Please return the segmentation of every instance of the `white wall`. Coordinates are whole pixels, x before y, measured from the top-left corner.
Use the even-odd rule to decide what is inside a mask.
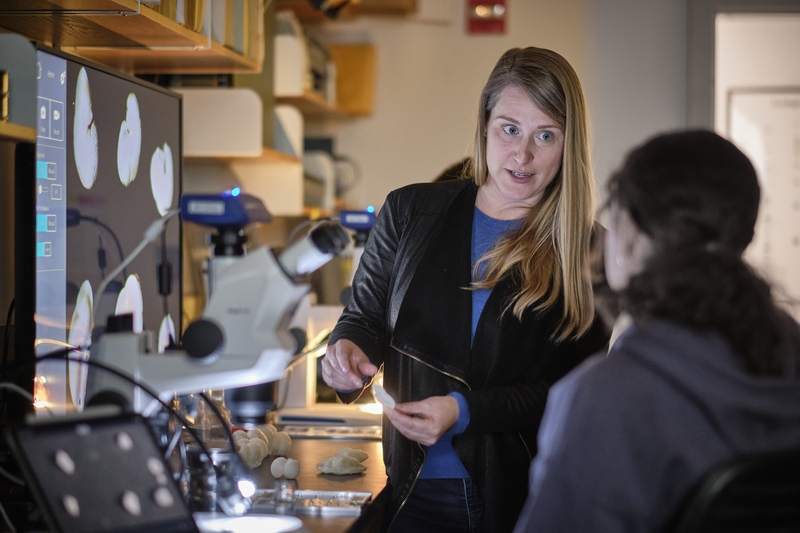
[[[626,153],[633,147],[658,132],[685,128],[687,123],[687,15],[686,0],[589,0],[589,33],[586,40],[588,65],[584,81],[593,124],[594,140],[594,164],[596,179],[602,184],[621,163]]]
[[[427,0],[431,2],[449,2],[453,13],[447,25],[367,16],[354,22],[327,23],[310,31],[328,41],[369,41],[377,48],[376,102],[373,116],[350,121],[306,125],[307,135],[334,134],[337,152],[353,157],[361,166],[362,182],[347,198],[356,206],[380,205],[388,191],[408,183],[431,180],[447,166],[470,153],[479,93],[495,61],[510,47],[531,45],[555,49],[571,62],[582,79],[589,103],[595,138],[595,166],[598,178],[603,181],[629,148],[654,132],[686,126],[686,8],[684,0],[507,0],[508,14],[506,33],[500,36],[468,35],[464,29],[464,0]]]
[[[374,45],[377,57],[375,106],[373,116],[347,122],[306,125],[307,136],[327,132],[335,134],[337,152],[350,156],[360,164],[363,183],[347,198],[357,206],[381,205],[387,193],[393,189],[409,183],[432,180],[444,169],[470,153],[480,91],[497,59],[510,47],[535,45],[555,49],[571,62],[581,76],[586,65],[585,0],[508,0],[506,33],[502,35],[468,35],[464,30],[464,0],[429,0],[435,2],[450,2],[451,14],[447,23],[401,21],[395,18],[365,17],[353,22],[327,23],[324,28],[326,41],[366,40]]]
[[[734,88],[757,88],[800,87],[800,62],[797,55],[800,50],[800,14],[721,14],[717,16],[716,31],[715,92],[715,129],[723,135],[727,130],[727,93]]]

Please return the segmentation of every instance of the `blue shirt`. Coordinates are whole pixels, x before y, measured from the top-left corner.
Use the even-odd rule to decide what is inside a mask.
[[[470,421],[468,405],[463,395],[456,391],[447,395],[457,399],[459,406],[459,417],[455,424],[433,445],[427,448],[427,457],[419,478],[454,478],[461,479],[470,477],[452,447],[452,437],[464,432]],[[484,214],[476,207],[474,211],[471,250],[471,263],[473,268],[479,259],[493,247],[500,237],[521,227],[524,219],[508,220],[494,219]],[[482,311],[491,293],[491,289],[472,290],[472,324],[471,331],[473,340]],[[479,280],[486,276],[487,264],[483,262],[478,274]]]

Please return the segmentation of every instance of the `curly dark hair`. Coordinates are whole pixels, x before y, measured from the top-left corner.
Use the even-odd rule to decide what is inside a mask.
[[[659,135],[633,150],[609,182],[609,203],[628,211],[639,228],[651,238],[655,249],[643,269],[619,295],[619,306],[638,321],[656,318],[679,322],[692,327],[717,330],[725,336],[750,373],[758,375],[782,375],[795,370],[800,354],[800,327],[786,312],[775,304],[770,285],[744,261],[742,254],[752,239],[759,205],[760,189],[756,173],[749,159],[730,142],[710,131],[685,131]]]

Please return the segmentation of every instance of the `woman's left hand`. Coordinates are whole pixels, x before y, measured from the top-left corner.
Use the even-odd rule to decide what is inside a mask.
[[[427,446],[435,444],[444,433],[458,421],[459,412],[458,401],[450,396],[433,396],[421,401],[401,403],[396,404],[395,409],[384,409],[384,413],[398,431],[409,439]]]

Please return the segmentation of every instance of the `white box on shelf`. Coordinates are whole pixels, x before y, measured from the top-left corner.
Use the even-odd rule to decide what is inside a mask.
[[[300,216],[303,211],[303,169],[300,162],[282,161],[272,161],[256,158],[243,158],[230,161],[228,165],[232,172],[240,180],[243,192],[259,197],[273,216]]]
[[[213,41],[224,45],[226,41],[226,27],[230,21],[226,20],[228,15],[227,11],[228,5],[228,0],[205,0],[203,14],[203,20],[201,32],[204,36],[210,36]]]
[[[176,88],[175,91],[183,95],[183,152],[185,157],[255,157],[261,155],[263,144],[262,121],[262,103],[259,95],[250,88]]]
[[[303,95],[307,82],[306,78],[309,67],[309,60],[306,39],[299,21],[291,10],[278,11],[275,16],[274,57],[274,95],[278,97],[291,97]]]
[[[270,213],[274,216],[300,216],[303,212],[303,178],[301,162],[279,161],[261,158],[242,158],[223,161],[208,159],[200,159],[188,158],[184,164],[184,194],[213,194],[239,187],[243,192],[257,197],[262,200]]]
[[[327,152],[319,150],[312,151],[304,152],[302,158],[304,174],[308,177],[319,182],[322,186],[322,193],[318,207],[331,211],[334,207],[337,171],[335,161],[332,155]]]
[[[290,35],[275,35],[274,40],[274,95],[280,97],[302,96],[304,90],[307,59],[304,44],[300,38]]]
[[[302,158],[304,149],[304,119],[302,114],[296,106],[285,104],[279,104],[274,107],[274,148],[279,151],[298,158]]]

